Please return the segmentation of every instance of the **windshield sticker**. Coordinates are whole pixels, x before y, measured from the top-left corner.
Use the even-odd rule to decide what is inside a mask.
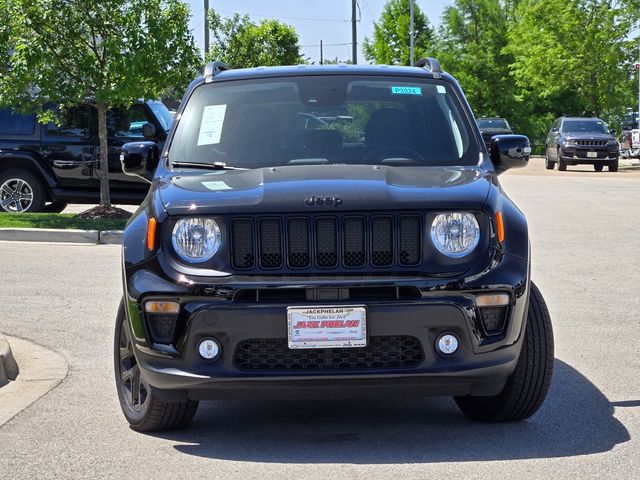
[[[209,105],[204,107],[197,143],[198,146],[216,144],[220,143],[220,138],[226,110],[226,105]]]
[[[213,191],[230,190],[233,188],[231,187],[223,181],[208,181],[206,182],[202,182],[202,185],[208,189]]]
[[[391,93],[394,95],[421,95],[422,91],[421,87],[415,86],[391,86]]]
[[[442,85],[437,85],[436,88],[437,88],[437,92],[441,94],[446,94],[446,88]]]

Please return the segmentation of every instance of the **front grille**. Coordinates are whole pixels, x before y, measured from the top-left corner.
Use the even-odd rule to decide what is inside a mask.
[[[258,339],[242,341],[237,347],[234,356],[234,366],[240,370],[249,371],[310,371],[380,369],[391,369],[415,367],[424,361],[424,354],[421,343],[415,336],[379,336],[370,338],[368,346],[361,348],[314,349],[293,350],[288,348],[287,339]]]
[[[576,144],[579,146],[606,146],[608,141],[604,140],[590,140],[586,139],[588,140],[576,140]]]
[[[321,269],[374,269],[397,267],[415,267],[422,263],[423,222],[420,214],[391,214],[299,215],[257,218],[233,218],[229,220],[231,266],[238,270],[301,270],[314,268]]]

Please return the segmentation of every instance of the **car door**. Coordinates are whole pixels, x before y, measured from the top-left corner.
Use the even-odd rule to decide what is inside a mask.
[[[59,115],[57,124],[52,122],[44,126],[40,146],[42,154],[56,176],[62,188],[79,190],[97,188],[97,184],[94,172],[97,159],[97,146],[98,142],[95,125],[95,117],[90,106],[86,105],[80,105],[69,109]]]
[[[122,147],[125,143],[139,141],[158,141],[158,138],[145,138],[143,134],[143,124],[148,123],[155,123],[147,108],[144,104],[136,104],[128,108],[120,107],[110,109],[107,113],[107,124],[109,152],[108,157],[110,185],[112,192],[126,196],[130,194],[134,197],[138,197],[148,190],[149,184],[138,177],[129,176],[124,174],[120,160],[120,154]]]

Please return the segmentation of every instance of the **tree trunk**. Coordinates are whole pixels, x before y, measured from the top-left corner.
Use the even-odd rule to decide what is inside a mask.
[[[100,195],[100,205],[104,207],[111,207],[109,184],[108,144],[107,123],[107,107],[105,103],[101,102],[97,102],[96,105],[98,117],[98,127],[99,147],[100,157],[99,161]]]

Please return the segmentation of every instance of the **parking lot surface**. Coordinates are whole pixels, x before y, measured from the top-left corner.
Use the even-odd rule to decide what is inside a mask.
[[[120,413],[112,375],[113,324],[121,292],[119,246],[98,246],[51,244],[0,243],[0,272],[4,281],[0,294],[0,332],[34,341],[66,356],[70,373],[60,385],[0,428],[0,478],[279,478],[396,478],[411,479],[440,478],[636,478],[640,469],[640,331],[638,286],[640,282],[640,173],[633,168],[616,173],[595,173],[587,167],[570,167],[569,172],[545,171],[538,161],[527,168],[502,177],[503,187],[528,216],[533,255],[533,278],[543,292],[551,311],[556,341],[555,375],[547,401],[535,416],[522,423],[489,425],[475,423],[462,416],[450,398],[409,399],[395,398],[374,401],[220,402],[202,404],[189,430],[145,436],[131,431]]]

